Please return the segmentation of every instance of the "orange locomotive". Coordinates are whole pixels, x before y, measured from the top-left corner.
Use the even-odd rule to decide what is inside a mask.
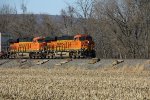
[[[29,54],[30,59],[32,57],[34,58],[39,57],[43,57],[41,51],[42,53],[46,45],[46,43],[44,41],[45,38],[41,37],[37,37],[35,38],[21,38],[17,39],[17,42],[11,42],[10,44],[9,53],[9,57],[11,58],[15,58],[20,55],[21,56],[23,56],[23,54]]]
[[[28,54],[30,58],[52,58],[68,56],[72,58],[89,57],[95,57],[95,52],[94,47],[95,45],[93,41],[91,36],[89,35],[83,34],[79,34],[74,36],[70,36],[54,37],[55,38],[47,37],[46,38],[40,37],[33,38],[26,40],[25,38],[22,42],[21,40],[23,39],[19,39],[17,40],[19,41],[10,43],[9,57],[12,58],[12,57],[16,57],[22,55],[26,53]]]
[[[73,38],[69,39],[57,39],[57,41],[51,41],[47,42],[47,44],[48,50],[52,51],[56,51],[53,53],[56,53],[52,55],[52,57],[56,55],[60,55],[62,57],[64,55],[68,54],[70,58],[71,56],[71,58],[74,57],[72,58],[88,57],[95,57],[95,52],[94,47],[95,45],[93,41],[91,36],[90,35],[82,34],[77,34],[79,35],[75,35]]]

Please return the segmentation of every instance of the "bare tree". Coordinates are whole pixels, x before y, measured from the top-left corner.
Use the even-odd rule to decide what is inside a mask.
[[[11,16],[17,14],[17,12],[16,8],[14,8],[7,4],[5,4],[1,6],[0,9],[0,20],[1,18],[0,23],[0,28],[1,32],[11,32],[11,28],[10,30],[12,23],[12,22],[14,18],[14,17]]]
[[[112,48],[109,46],[113,52],[112,51],[113,55],[118,53],[119,54],[121,58],[141,58],[145,55],[143,51],[143,50],[146,51],[142,48],[146,48],[143,40],[149,40],[147,39],[143,39],[144,34],[143,31],[145,31],[143,24],[148,21],[143,22],[145,18],[146,13],[140,9],[141,3],[140,1],[134,0],[123,0],[120,2],[117,1],[119,0],[108,1],[110,0],[101,1],[103,0],[96,0],[95,9],[95,18],[99,20],[97,22],[102,24],[99,24],[99,25],[102,32],[100,33],[110,33],[105,37],[109,38],[110,42],[111,42]],[[145,36],[147,36],[149,32],[145,32]],[[144,3],[141,4],[148,9],[146,5],[145,6],[143,5]],[[104,41],[104,43],[107,43],[107,41]],[[107,47],[107,45],[103,45],[106,47]],[[148,41],[145,42],[146,43],[148,43]],[[148,4],[148,3],[149,2],[145,3]]]
[[[76,9],[76,14],[79,19],[78,19],[80,22],[81,26],[83,29],[83,33],[90,34],[88,33],[89,29],[88,31],[90,25],[89,25],[88,21],[89,23],[88,19],[92,18],[93,12],[93,10],[94,0],[77,0],[76,5],[77,6]]]
[[[63,8],[61,11],[61,15],[63,19],[64,31],[63,33],[72,34],[74,34],[76,31],[77,19],[76,21],[75,15],[75,11],[74,7],[70,6],[68,6],[67,9],[64,10]]]
[[[27,11],[27,5],[24,0],[22,0],[21,7],[22,12],[24,15]]]
[[[42,21],[39,26],[39,28],[42,28],[38,31],[42,32],[40,33],[45,35],[43,36],[48,36],[55,35],[56,32],[57,34],[58,30],[56,25],[52,20],[52,18],[48,15],[42,15]]]

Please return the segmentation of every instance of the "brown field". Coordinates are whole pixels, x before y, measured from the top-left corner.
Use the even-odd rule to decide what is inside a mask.
[[[63,100],[107,100],[138,100],[136,99],[141,100],[145,99],[146,100],[150,99],[150,71],[148,71],[144,70],[143,66],[138,66],[130,68],[126,66],[124,67],[119,69],[114,67],[113,68],[93,69],[79,68],[73,67],[67,67],[63,68],[57,67],[51,69],[45,68],[0,68],[0,100]]]

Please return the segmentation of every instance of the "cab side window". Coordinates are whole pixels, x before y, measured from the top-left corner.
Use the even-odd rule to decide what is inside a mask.
[[[86,40],[92,41],[92,37],[91,36],[87,36],[89,37],[86,37]]]
[[[80,37],[79,40],[82,41],[86,40],[86,38],[84,37]]]
[[[40,43],[44,42],[44,39],[38,39],[38,43]]]
[[[74,38],[74,40],[78,40],[78,38]]]

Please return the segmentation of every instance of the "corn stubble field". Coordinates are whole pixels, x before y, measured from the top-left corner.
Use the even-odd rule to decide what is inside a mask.
[[[0,68],[0,100],[63,100],[107,100],[138,100],[136,99],[141,100],[145,99],[146,100],[150,99],[150,72],[145,70],[141,67],[137,66],[139,67],[128,68],[130,67],[125,67],[117,69],[118,68],[107,68],[89,69],[85,68],[67,67],[63,68],[59,67],[55,67],[50,69],[46,68],[16,68]]]

